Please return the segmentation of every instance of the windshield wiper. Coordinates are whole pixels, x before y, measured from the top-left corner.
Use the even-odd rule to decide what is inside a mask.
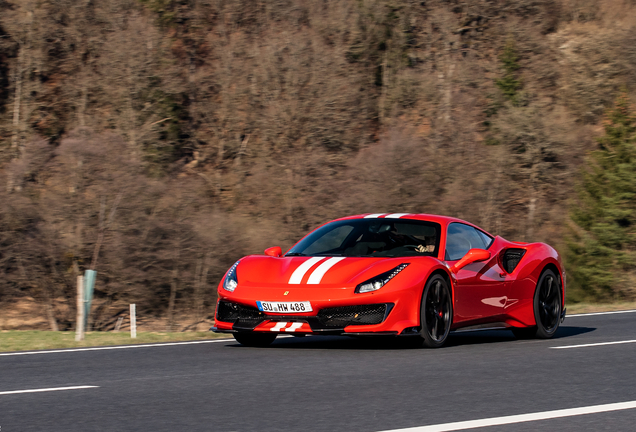
[[[299,256],[306,256],[305,254],[301,253],[288,253],[284,256],[286,257]]]

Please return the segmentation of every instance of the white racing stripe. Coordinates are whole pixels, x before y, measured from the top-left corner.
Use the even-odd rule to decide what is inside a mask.
[[[586,344],[572,345],[552,347],[549,348],[553,349],[560,349],[577,348],[592,347],[599,346],[612,345],[632,343],[636,343],[636,340],[627,340],[625,341],[618,341],[610,342],[594,343]]]
[[[0,395],[20,394],[29,393],[50,392],[55,391],[76,390],[94,388],[99,388],[99,386],[73,386],[69,387],[62,387],[52,388],[34,389],[22,390],[6,391],[0,392]]]
[[[397,213],[393,214],[390,214],[384,217],[387,218],[394,218],[398,219],[404,216],[409,215],[409,213]]]
[[[294,332],[298,329],[302,327],[303,323],[301,322],[294,322],[290,327],[286,328],[285,329],[286,332]]]
[[[233,339],[216,339],[214,340],[202,340],[198,341],[176,342],[165,343],[147,344],[128,345],[118,346],[94,347],[51,350],[33,351],[14,352],[6,353],[0,353],[0,357],[5,356],[35,355],[40,354],[66,353],[71,352],[94,351],[141,348],[173,346],[178,345],[202,344],[211,343],[217,343],[233,341]]]
[[[289,323],[287,322],[277,322],[275,326],[270,329],[270,331],[277,332],[282,331],[282,329]]]
[[[322,263],[313,271],[308,280],[307,284],[320,284],[321,280],[324,275],[329,269],[340,261],[346,258],[344,257],[333,257]]]
[[[599,413],[630,409],[636,408],[636,401],[630,401],[628,402],[616,403],[575,408],[540,412],[535,413],[489,418],[476,420],[457,422],[418,427],[391,430],[382,432],[441,432],[454,431],[478,428],[543,420]]]
[[[313,257],[301,263],[292,274],[289,280],[288,284],[300,284],[304,276],[307,272],[312,267],[317,263],[326,257]]]
[[[378,218],[386,213],[382,213],[380,214],[370,214],[366,216],[363,217],[365,218]]]

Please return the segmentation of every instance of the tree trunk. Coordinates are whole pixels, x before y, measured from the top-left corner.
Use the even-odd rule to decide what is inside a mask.
[[[88,68],[84,67],[81,76],[81,90],[80,101],[78,109],[78,116],[79,126],[83,128],[86,124],[85,116],[87,104],[88,92],[88,79],[85,70]]]
[[[168,309],[167,326],[168,331],[172,331],[174,326],[174,312],[176,300],[176,296],[178,289],[178,275],[179,277],[178,266],[176,260],[172,271],[171,286],[169,301]]]
[[[51,331],[59,331],[59,327],[58,327],[56,319],[55,319],[53,307],[50,301],[47,301],[45,308],[48,322],[49,322],[50,327]]]
[[[13,121],[12,125],[13,129],[11,143],[11,148],[14,150],[18,150],[20,130],[20,116],[22,92],[23,74],[24,52],[24,47],[20,45],[17,64],[15,75],[15,94],[14,98]]]

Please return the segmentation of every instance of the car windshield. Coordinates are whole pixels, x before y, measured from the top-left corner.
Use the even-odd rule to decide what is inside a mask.
[[[330,223],[315,230],[293,247],[285,256],[334,256],[357,257],[394,257],[417,256],[437,256],[441,228],[439,224],[431,222],[415,220],[385,219],[349,219]]]

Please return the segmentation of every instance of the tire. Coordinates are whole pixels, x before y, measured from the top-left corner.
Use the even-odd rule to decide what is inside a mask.
[[[421,341],[424,346],[431,348],[439,348],[445,343],[451,328],[453,313],[451,292],[445,279],[440,275],[435,275],[428,280],[423,293],[420,312],[421,329],[420,334]]]
[[[537,326],[535,338],[548,339],[553,337],[559,326],[561,317],[562,305],[562,292],[560,280],[553,271],[548,269],[543,272],[540,278],[535,291],[534,302],[534,315]]]
[[[236,341],[240,343],[241,345],[249,347],[267,347],[276,339],[277,335],[276,333],[234,333],[233,335]]]
[[[520,339],[528,339],[532,338],[547,339],[552,338],[556,332],[560,323],[562,304],[561,298],[562,294],[560,280],[549,268],[542,273],[537,284],[533,300],[533,309],[536,326],[523,328],[511,328],[513,334]]]

